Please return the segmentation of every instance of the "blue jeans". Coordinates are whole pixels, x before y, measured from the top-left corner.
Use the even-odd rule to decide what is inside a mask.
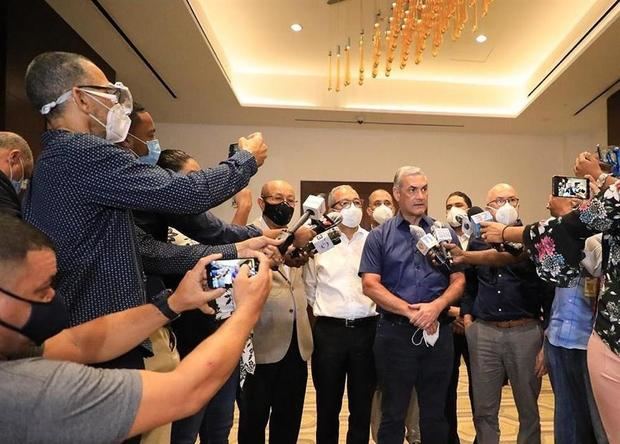
[[[234,408],[237,387],[239,383],[239,366],[206,406],[202,408],[199,412],[189,417],[173,422],[172,429],[171,444],[194,444],[198,435],[202,444],[228,444],[228,437],[233,424]]]
[[[404,438],[405,418],[414,385],[417,391],[420,417],[420,429],[422,442],[426,444],[444,444],[448,442],[449,426],[446,416],[446,399],[452,373],[453,361],[453,342],[452,331],[448,323],[443,323],[440,328],[439,337],[433,348],[423,342],[417,346],[412,344],[412,337],[417,328],[408,323],[405,318],[400,322],[386,319],[382,316],[378,323],[374,347],[374,353],[379,386],[383,396],[382,403],[382,416],[378,434],[378,439],[381,444],[402,444]],[[416,340],[421,339],[421,331],[416,336]]]
[[[546,338],[544,344],[546,362],[555,398],[554,423],[554,438],[556,443],[567,444],[597,444],[607,443],[606,437],[593,396],[587,365],[586,350],[572,349],[553,346]]]

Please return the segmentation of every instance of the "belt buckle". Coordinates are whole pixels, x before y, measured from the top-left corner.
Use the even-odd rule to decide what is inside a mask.
[[[345,319],[345,327],[348,328],[354,328],[355,326],[355,320],[353,319]]]

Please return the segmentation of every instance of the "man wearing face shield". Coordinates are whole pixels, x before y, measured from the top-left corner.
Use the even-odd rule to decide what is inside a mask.
[[[328,204],[331,210],[339,212],[342,216],[342,222],[339,226],[342,241],[333,248],[310,259],[304,268],[304,281],[307,298],[315,319],[313,331],[314,351],[311,362],[313,378],[317,399],[317,421],[316,444],[337,444],[339,437],[339,418],[346,379],[349,414],[347,444],[367,444],[369,440],[369,431],[372,397],[376,383],[373,350],[375,332],[378,316],[374,302],[363,294],[361,280],[358,274],[359,263],[368,232],[360,227],[362,216],[362,202],[357,192],[350,185],[341,185],[332,189],[328,197]]]
[[[392,197],[390,193],[383,189],[377,189],[370,194],[368,200],[367,214],[371,217],[371,228],[374,228],[382,224],[394,215],[394,205]]]
[[[32,173],[33,163],[33,156],[28,144],[20,135],[10,132],[0,132],[0,212],[21,218],[21,203],[18,195],[27,188],[28,180]]]
[[[478,443],[499,443],[500,435],[498,417],[502,387],[505,379],[509,379],[519,416],[518,444],[540,443],[540,422],[537,401],[541,386],[541,378],[545,372],[542,348],[543,333],[541,319],[549,297],[549,289],[537,276],[533,262],[515,260],[514,264],[498,266],[494,261],[474,267],[477,279],[469,282],[463,305],[471,308],[471,313],[463,308],[466,336],[469,350],[474,398],[474,419]],[[520,225],[518,217],[519,196],[510,184],[500,183],[491,188],[487,195],[487,210],[491,212],[496,220],[506,225]],[[474,252],[485,251],[495,248],[504,251],[504,245],[490,245],[480,239],[470,240],[469,250]],[[512,245],[508,248],[514,256],[520,256],[519,246]]]
[[[136,237],[131,210],[146,210],[179,213],[200,213],[228,199],[246,185],[266,157],[266,148],[260,134],[242,141],[240,152],[215,168],[203,170],[186,176],[173,174],[158,167],[138,162],[135,156],[112,144],[125,140],[131,123],[128,115],[132,109],[132,99],[128,89],[121,84],[111,84],[100,69],[89,60],[77,54],[54,52],[39,55],[30,64],[26,73],[26,88],[31,104],[45,116],[49,130],[43,134],[43,149],[34,171],[33,181],[25,200],[24,217],[51,237],[57,246],[59,268],[57,289],[67,305],[70,325],[77,325],[100,316],[143,304],[146,300],[144,275],[136,244]],[[142,368],[144,356],[150,353],[150,344],[146,342],[110,365],[114,367]],[[223,252],[225,258],[236,257],[236,248],[232,246]]]

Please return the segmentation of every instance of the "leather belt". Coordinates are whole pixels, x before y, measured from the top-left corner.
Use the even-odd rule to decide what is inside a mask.
[[[522,319],[503,321],[481,321],[487,324],[491,325],[497,328],[511,328],[518,327],[534,323],[538,323],[539,320],[532,318],[522,318]]]
[[[343,326],[347,328],[354,328],[368,325],[376,323],[379,316],[373,316],[361,318],[353,319],[346,319],[330,317],[322,316],[318,316],[317,321]]]

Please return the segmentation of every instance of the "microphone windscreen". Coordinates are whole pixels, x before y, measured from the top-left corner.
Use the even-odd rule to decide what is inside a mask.
[[[420,226],[416,225],[410,225],[410,231],[411,235],[417,239],[418,239],[424,236],[426,233]]]
[[[468,218],[470,218],[470,220],[472,216],[483,212],[484,210],[477,206],[473,206],[475,207],[471,207],[467,212]]]

